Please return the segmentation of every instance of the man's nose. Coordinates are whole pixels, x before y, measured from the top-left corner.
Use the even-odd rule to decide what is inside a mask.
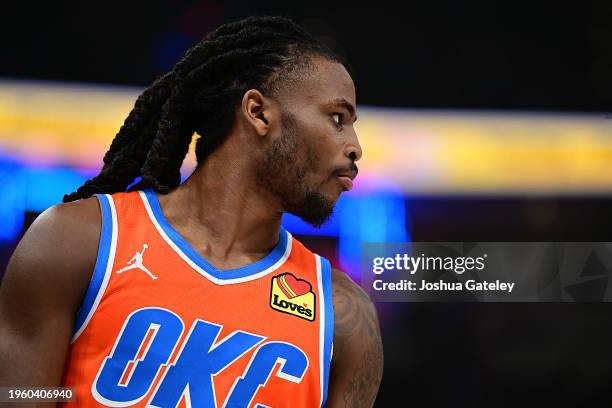
[[[348,157],[353,161],[358,161],[362,156],[362,149],[357,136],[356,132],[353,131],[350,138],[345,145],[344,150],[344,154]]]

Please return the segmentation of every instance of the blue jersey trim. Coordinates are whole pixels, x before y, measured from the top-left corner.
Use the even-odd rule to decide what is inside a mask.
[[[286,252],[289,240],[287,231],[281,226],[279,232],[279,239],[276,245],[268,255],[262,259],[246,266],[238,268],[225,270],[220,270],[216,268],[204,259],[170,224],[165,217],[158,200],[155,192],[151,189],[145,189],[144,192],[153,214],[157,222],[166,234],[181,251],[193,262],[198,266],[211,275],[220,280],[228,280],[247,277],[263,271],[269,268],[278,262]]]
[[[325,316],[324,339],[324,361],[323,368],[324,372],[323,391],[323,402],[322,406],[324,406],[327,398],[331,359],[331,353],[334,329],[334,314],[332,294],[332,271],[331,264],[325,257],[320,257],[321,261],[321,275],[323,291],[322,295],[324,303]]]
[[[81,329],[94,304],[105,277],[110,251],[112,241],[113,225],[113,218],[110,205],[110,199],[108,195],[95,195],[99,201],[101,210],[101,230],[99,243],[97,257],[92,277],[80,309],[77,313],[76,322],[73,331],[73,336]]]

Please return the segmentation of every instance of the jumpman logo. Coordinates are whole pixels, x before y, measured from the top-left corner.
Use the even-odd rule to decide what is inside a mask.
[[[154,275],[143,265],[143,255],[145,251],[149,246],[145,243],[143,247],[142,251],[137,252],[127,263],[129,265],[115,272],[118,274],[128,270],[135,269],[140,269],[149,275],[154,281],[158,277]]]

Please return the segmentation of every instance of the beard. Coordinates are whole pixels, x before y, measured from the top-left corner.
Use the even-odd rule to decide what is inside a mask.
[[[282,204],[284,210],[298,217],[317,228],[326,222],[333,213],[335,202],[328,199],[317,190],[317,186],[308,184],[307,177],[315,167],[317,162],[316,156],[308,144],[300,138],[296,121],[292,114],[284,111],[281,114],[282,123],[281,130],[281,137],[275,140],[266,154],[265,158],[257,173],[257,181],[259,185],[278,197]]]

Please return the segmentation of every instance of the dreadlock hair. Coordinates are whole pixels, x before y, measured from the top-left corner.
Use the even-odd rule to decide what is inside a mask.
[[[195,149],[198,166],[221,143],[233,124],[235,110],[247,89],[255,88],[265,94],[274,95],[289,78],[297,77],[300,69],[308,65],[312,56],[319,56],[342,63],[342,59],[290,19],[276,16],[249,17],[223,25],[207,35],[187,52],[172,70],[160,77],[138,97],[133,108],[116,135],[103,159],[103,166],[98,175],[87,181],[74,192],[63,197],[63,203],[89,197],[97,193],[124,192],[138,177],[142,178],[130,190],[149,188],[164,194],[181,184],[180,167],[186,155],[194,132],[199,135]]]

